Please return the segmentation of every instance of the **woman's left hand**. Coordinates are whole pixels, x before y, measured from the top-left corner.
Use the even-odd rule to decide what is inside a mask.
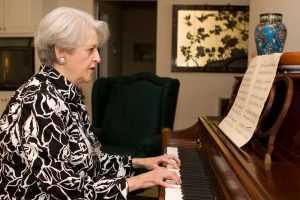
[[[181,163],[179,159],[174,155],[162,154],[164,155],[154,157],[144,158],[133,158],[132,163],[133,161],[133,166],[136,167],[141,166],[149,170],[152,170],[162,166],[167,166],[165,167],[177,169],[180,167]]]

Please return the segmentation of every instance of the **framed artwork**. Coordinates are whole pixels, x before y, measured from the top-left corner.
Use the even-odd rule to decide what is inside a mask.
[[[172,58],[172,72],[213,72],[244,73],[247,67],[248,47],[249,19],[249,6],[238,6],[228,5],[224,6],[206,5],[173,5]]]

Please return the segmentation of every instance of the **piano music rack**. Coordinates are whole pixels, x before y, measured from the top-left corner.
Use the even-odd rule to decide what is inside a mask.
[[[282,73],[278,72],[276,76],[271,90],[265,105],[253,137],[249,143],[256,152],[263,157],[267,168],[271,166],[271,161],[274,160],[296,163],[300,163],[300,122],[297,121],[300,119],[300,108],[299,104],[300,100],[300,74],[292,73]],[[296,64],[298,61],[300,65],[300,53],[287,53],[282,56],[280,63]],[[232,105],[237,94],[242,78],[243,77],[235,77],[236,79],[230,101],[229,100],[228,112]]]

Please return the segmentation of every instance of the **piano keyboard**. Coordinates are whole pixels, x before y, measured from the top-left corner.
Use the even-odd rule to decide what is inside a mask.
[[[172,147],[167,147],[167,154],[172,154],[178,156],[181,161],[181,167],[179,171],[179,175],[181,176],[182,182],[181,186],[177,188],[165,188],[165,200],[212,200],[219,199],[214,187],[214,182],[213,177],[210,173],[208,165],[208,160],[204,151],[202,155],[201,152],[197,152],[196,150],[180,148]]]

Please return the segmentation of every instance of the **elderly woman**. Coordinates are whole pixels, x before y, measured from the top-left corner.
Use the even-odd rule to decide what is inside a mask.
[[[180,179],[175,173],[160,166],[165,163],[177,168],[181,162],[173,156],[164,155],[150,158],[133,158],[106,154],[101,151],[101,145],[92,132],[84,103],[79,89],[82,84],[90,81],[97,64],[101,61],[97,48],[103,44],[108,36],[107,26],[104,22],[98,21],[86,13],[75,9],[62,7],[52,11],[42,19],[35,38],[35,43],[42,65],[42,70],[31,78],[19,88],[11,99],[0,120],[0,199],[127,199],[128,192],[157,185],[165,187],[172,186],[165,180],[171,180],[180,185]],[[133,167],[144,167],[150,171],[136,176],[132,176]]]

